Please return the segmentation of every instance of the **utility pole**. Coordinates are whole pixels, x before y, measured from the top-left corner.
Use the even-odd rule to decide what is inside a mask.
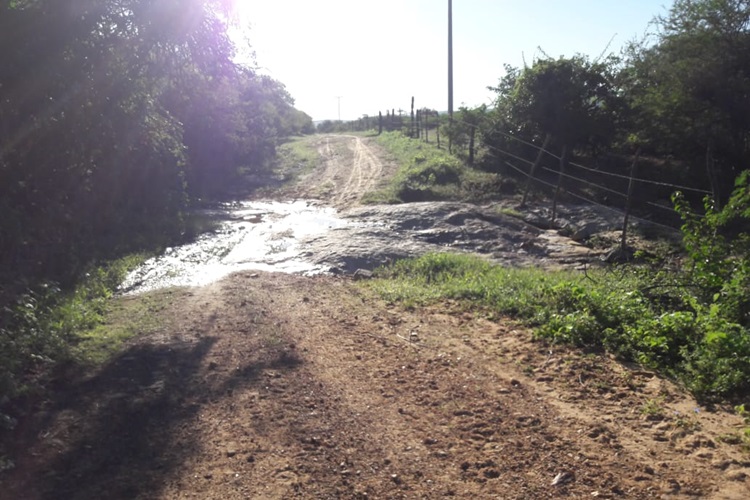
[[[453,113],[453,51],[452,28],[452,0],[448,0],[448,107],[449,115],[452,119]]]
[[[453,117],[453,51],[452,28],[452,0],[448,0],[448,101],[449,123],[452,127]],[[449,152],[452,152],[451,135],[453,134],[449,134]]]
[[[337,98],[338,102],[338,120],[340,123],[341,119],[341,115],[340,111],[341,107],[340,105],[342,96],[334,96]]]

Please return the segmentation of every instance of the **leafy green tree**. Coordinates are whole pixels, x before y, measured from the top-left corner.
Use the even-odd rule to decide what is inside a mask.
[[[525,70],[516,77],[512,89],[501,89],[508,93],[498,97],[509,100],[500,107],[506,112],[504,118],[515,125],[516,130],[527,136],[542,136],[549,133],[559,142],[571,146],[598,146],[608,144],[614,138],[621,102],[615,90],[611,68],[611,61],[592,63],[582,56],[570,58],[536,60],[532,67]]]
[[[461,106],[454,115],[454,120],[444,123],[442,134],[449,139],[454,150],[466,159],[469,164],[473,164],[475,156],[477,141],[481,133],[481,129],[484,125],[487,118],[487,105],[482,105],[475,108],[469,108],[465,106]]]
[[[672,155],[692,164],[693,177],[704,181],[707,151],[715,158],[724,192],[728,193],[734,178],[750,159],[748,136],[750,132],[750,15],[750,2],[743,0],[676,0],[667,15],[655,19],[657,30],[653,37],[630,47],[626,66],[621,76],[624,92],[634,112],[631,134],[654,153]]]
[[[299,115],[282,84],[234,63],[234,48],[227,34],[228,4],[225,0],[22,0],[0,2],[0,207],[5,215],[0,222],[0,260],[6,269],[23,276],[73,276],[88,260],[165,242],[179,235],[188,193],[215,194],[236,179],[239,167],[262,168],[270,163],[280,136],[312,124]]]

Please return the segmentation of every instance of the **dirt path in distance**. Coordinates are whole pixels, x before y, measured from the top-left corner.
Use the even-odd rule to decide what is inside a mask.
[[[750,455],[726,437],[739,434],[743,422],[728,410],[703,408],[678,387],[648,371],[618,363],[608,357],[532,342],[530,332],[510,320],[469,313],[450,302],[412,311],[383,302],[363,284],[344,277],[242,272],[206,287],[164,290],[117,300],[114,305],[124,319],[136,303],[154,317],[113,361],[95,372],[60,382],[51,399],[41,403],[19,429],[16,468],[0,476],[0,498],[32,500],[73,499],[392,499],[683,498],[750,499]],[[339,207],[350,206],[388,174],[389,166],[365,140],[322,136],[320,146],[326,167],[286,194],[308,195],[332,185],[327,195]]]
[[[313,145],[317,150],[322,160],[323,166],[322,170],[317,170],[305,176],[294,186],[281,191],[282,196],[301,198],[316,198],[328,205],[341,210],[352,207],[360,201],[363,195],[386,182],[397,171],[397,164],[385,154],[381,147],[372,138],[346,135],[323,135],[313,138]]]

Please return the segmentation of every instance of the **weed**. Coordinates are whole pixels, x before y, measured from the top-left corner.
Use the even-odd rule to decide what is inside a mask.
[[[312,143],[315,136],[303,136],[294,138],[278,147],[277,152],[274,169],[286,182],[291,182],[297,179],[302,175],[315,169],[321,160],[320,157]]]
[[[498,211],[502,214],[512,217],[522,219],[524,216],[521,212],[513,208],[509,207],[503,207]]]
[[[749,411],[745,408],[745,404],[741,404],[736,406],[735,405],[734,409],[737,414],[738,415],[743,418],[744,422],[746,425],[750,425],[750,411]]]
[[[644,415],[648,417],[656,419],[660,419],[664,417],[665,412],[662,399],[657,398],[650,398],[645,402],[640,411]]]
[[[701,424],[696,419],[676,413],[675,426],[683,430],[688,433],[693,433],[701,430]]]
[[[743,438],[741,434],[731,433],[725,433],[717,437],[717,440],[726,444],[733,445],[739,445],[743,443]]]
[[[97,267],[90,267],[73,291],[66,292],[53,283],[43,284],[20,295],[13,304],[5,307],[0,322],[0,432],[11,430],[17,422],[6,408],[15,399],[24,395],[39,393],[45,384],[43,374],[49,373],[54,366],[68,362],[80,363],[99,358],[94,352],[103,344],[113,343],[113,337],[108,337],[97,330],[102,323],[115,289],[122,281],[126,273],[145,259],[144,255],[134,255]],[[0,471],[14,465],[4,458],[0,448]]]

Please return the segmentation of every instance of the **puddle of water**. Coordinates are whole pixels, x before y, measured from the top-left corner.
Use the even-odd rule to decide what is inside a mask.
[[[173,286],[200,286],[214,282],[234,272],[242,270],[256,270],[311,274],[326,272],[328,268],[305,261],[302,257],[304,250],[299,242],[300,238],[321,234],[331,230],[348,226],[349,222],[337,217],[334,209],[316,206],[307,201],[300,200],[293,202],[245,202],[233,205],[218,213],[226,219],[215,233],[202,235],[195,243],[167,249],[163,255],[148,260],[142,266],[130,273],[120,288],[123,293],[132,294]]]

